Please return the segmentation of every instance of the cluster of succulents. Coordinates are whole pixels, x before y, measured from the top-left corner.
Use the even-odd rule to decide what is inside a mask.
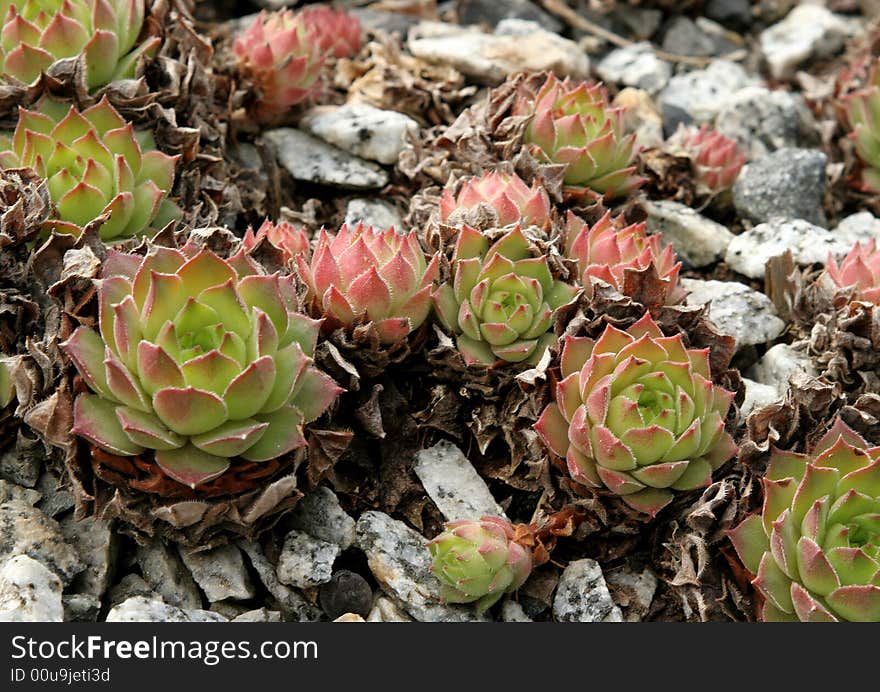
[[[82,65],[86,85],[91,91],[114,80],[134,77],[140,59],[156,54],[161,41],[157,36],[149,36],[138,43],[145,17],[145,0],[4,0],[0,5],[0,20],[3,24],[0,36],[0,67],[5,75],[25,83],[32,83],[58,60],[77,59]]]
[[[225,261],[208,250],[187,247],[180,251],[155,246],[145,257],[110,252],[98,288],[99,330],[80,325],[63,347],[92,392],[78,395],[74,407],[74,433],[113,455],[130,456],[153,450],[156,464],[170,477],[193,488],[223,475],[233,457],[256,462],[273,459],[306,445],[303,426],[320,416],[336,398],[341,389],[312,363],[320,323],[297,312],[292,278],[266,274],[242,252]]]
[[[519,226],[507,232],[492,245],[484,234],[465,226],[460,230],[452,259],[453,278],[439,287],[433,297],[437,317],[446,329],[456,335],[458,348],[467,364],[476,363],[490,366],[500,362],[536,362],[556,339],[552,327],[555,311],[576,297],[578,289],[553,277],[546,256],[533,256],[530,243]]]
[[[490,216],[489,222],[492,227],[502,227],[517,224],[545,227],[550,221],[552,208],[546,190],[536,182],[530,187],[515,173],[508,174],[497,171],[491,171],[480,176],[467,179],[455,195],[449,188],[444,189],[440,202],[440,220],[444,223],[455,224],[460,220],[469,221],[474,214],[485,213]]]
[[[105,99],[80,112],[75,107],[46,98],[35,110],[20,108],[17,127],[11,137],[0,137],[0,166],[7,168],[31,167],[46,181],[57,212],[46,223],[47,230],[79,236],[85,226],[106,214],[100,229],[101,239],[110,240],[144,234],[154,224],[160,225],[175,216],[176,208],[167,198],[174,179],[177,158],[157,150],[152,136],[148,131],[136,132]]]
[[[669,147],[691,158],[697,185],[712,194],[718,194],[730,189],[736,180],[746,160],[746,155],[739,150],[736,142],[706,125],[698,128],[679,125],[678,129],[668,142]]]
[[[872,447],[839,419],[809,454],[774,450],[763,482],[764,498],[762,511],[747,518],[730,535],[738,554],[754,578],[753,583],[764,599],[761,618],[766,621],[828,622],[833,621],[880,621],[880,447]]]
[[[533,568],[533,559],[530,550],[517,542],[514,528],[507,520],[497,517],[484,516],[479,520],[463,520],[447,523],[443,532],[429,542],[428,546],[433,560],[431,569],[441,582],[441,596],[448,603],[476,603],[477,612],[482,612],[494,605],[504,594],[514,592],[527,580]]]
[[[736,447],[724,424],[734,394],[712,383],[707,349],[686,349],[680,335],[666,338],[648,314],[624,332],[608,325],[599,339],[566,336],[561,356],[562,379],[556,387],[554,402],[546,407],[535,427],[547,447],[564,460],[573,479],[591,488],[607,488],[637,510],[654,515],[672,500],[672,491],[696,489],[710,484],[712,473],[736,453]]]
[[[855,245],[839,265],[830,253],[825,268],[825,273],[838,289],[853,289],[857,299],[880,305],[880,254],[875,241],[871,240],[863,246],[859,241]]]
[[[542,162],[565,165],[564,182],[569,194],[609,200],[628,195],[642,184],[643,180],[637,175],[634,159],[636,152],[635,134],[626,134],[623,121],[623,109],[611,106],[607,92],[601,84],[574,81],[569,79],[560,82],[551,72],[536,93],[522,89],[513,108],[513,114],[530,118],[524,134],[524,144],[533,157]]]
[[[849,137],[853,140],[856,151],[863,165],[859,183],[862,190],[875,193],[880,192],[880,60],[877,60],[872,67],[867,83],[864,87],[849,94],[844,99],[844,108],[847,122],[850,130]]]

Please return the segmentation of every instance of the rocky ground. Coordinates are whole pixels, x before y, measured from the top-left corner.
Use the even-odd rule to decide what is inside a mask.
[[[880,197],[852,191],[853,159],[830,103],[840,67],[878,45],[873,0],[650,2],[481,0],[343,3],[362,23],[366,38],[359,57],[336,64],[332,90],[323,103],[279,127],[257,132],[233,114],[219,131],[201,112],[162,127],[182,145],[185,127],[201,128],[202,153],[179,184],[194,226],[225,225],[238,233],[268,216],[331,229],[346,221],[407,228],[419,223],[427,200],[433,204],[450,170],[427,153],[459,115],[514,72],[552,70],[561,76],[600,79],[615,93],[642,148],[640,165],[650,182],[623,211],[671,243],[681,260],[688,305],[705,305],[718,334],[733,336],[738,412],[729,426],[743,450],[707,490],[682,497],[652,521],[638,520],[589,496],[574,503],[585,516],[559,539],[550,561],[536,570],[524,587],[481,616],[471,606],[443,604],[425,545],[444,522],[493,514],[528,523],[545,506],[561,507],[546,459],[513,457],[507,437],[524,428],[519,416],[490,420],[505,404],[496,397],[489,413],[474,396],[433,375],[430,360],[408,368],[397,364],[378,377],[354,371],[342,355],[335,359],[337,378],[349,391],[347,426],[355,440],[331,470],[300,481],[303,497],[266,532],[193,546],[128,528],[123,514],[91,516],[58,455],[28,430],[3,419],[0,459],[0,621],[313,621],[338,619],[376,621],[530,621],[753,620],[754,597],[723,534],[753,504],[751,467],[771,443],[801,446],[837,412],[880,445],[877,343],[860,331],[840,376],[840,344],[823,341],[823,327],[791,298],[790,276],[820,269],[829,254],[842,259],[857,241],[880,240]],[[748,157],[727,208],[701,203],[670,160],[657,153],[680,123],[710,124],[735,141]],[[259,7],[237,2],[196,3],[197,28],[221,49],[255,10],[288,5],[284,0],[258,0]],[[237,94],[220,67],[211,99],[234,103]],[[10,292],[0,302],[0,317],[20,309]],[[788,273],[770,261],[788,251]],[[210,156],[224,158],[226,169],[209,167]],[[66,265],[67,279],[81,268]]]

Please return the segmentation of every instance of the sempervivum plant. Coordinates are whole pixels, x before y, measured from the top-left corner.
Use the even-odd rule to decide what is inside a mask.
[[[704,125],[700,128],[688,127],[680,124],[678,129],[667,144],[674,150],[680,151],[691,159],[698,186],[710,193],[715,194],[730,189],[736,180],[746,160],[745,154],[740,152],[735,141],[728,138],[719,132]]]
[[[530,575],[533,565],[531,552],[515,541],[515,532],[513,526],[503,518],[486,516],[478,520],[464,520],[447,523],[444,531],[427,544],[433,559],[432,570],[441,582],[441,596],[447,603],[467,603],[476,602],[477,612],[483,612],[494,604],[506,593],[511,593],[520,587]]]
[[[341,391],[329,377],[311,365],[320,323],[294,311],[293,278],[262,274],[259,266],[241,253],[226,261],[209,251],[189,247],[179,250],[155,247],[145,257],[110,252],[98,285],[99,331],[81,325],[63,346],[92,392],[80,394],[74,404],[74,432],[110,454],[130,456],[153,450],[156,463],[166,475],[193,488],[216,478],[228,470],[232,456],[255,462],[271,460],[306,444],[302,427],[322,414]]]
[[[555,310],[576,298],[579,289],[553,278],[546,256],[532,256],[530,243],[519,226],[506,233],[491,246],[487,237],[466,225],[459,232],[452,260],[453,275],[450,281],[440,286],[434,295],[435,310],[443,326],[457,336],[457,346],[467,364],[493,365],[499,361],[516,362],[537,362],[548,346],[555,342],[552,326]]]
[[[625,135],[623,109],[611,106],[606,90],[601,84],[567,80],[560,82],[551,72],[535,95],[522,88],[514,107],[513,114],[532,116],[524,132],[524,143],[532,155],[541,162],[565,165],[564,183],[568,192],[577,196],[587,195],[608,200],[627,195],[642,184],[643,179],[636,175],[634,161],[636,150],[635,134]]]
[[[161,41],[157,36],[149,37],[138,43],[144,20],[145,0],[0,0],[0,18],[4,22],[0,39],[0,67],[5,74],[25,83],[33,82],[58,59],[79,58],[83,66],[87,88],[94,89],[116,79],[134,77],[139,58],[154,55]]]
[[[460,220],[467,222],[470,216],[483,210],[491,216],[491,227],[501,227],[515,224],[532,225],[543,227],[549,223],[551,206],[547,192],[542,186],[536,183],[530,187],[515,173],[493,171],[480,176],[467,179],[454,196],[449,188],[444,189],[440,202],[440,220],[444,223],[456,224]]]
[[[327,318],[329,327],[374,329],[381,343],[387,345],[400,343],[426,320],[431,308],[431,291],[438,274],[439,260],[436,254],[428,263],[415,233],[398,234],[393,228],[379,230],[359,223],[353,230],[344,224],[335,236],[321,230],[311,262],[302,254],[295,257],[299,274],[308,287],[308,298],[314,314]]]
[[[327,5],[317,4],[309,5],[301,9],[300,14],[307,27],[314,32],[315,40],[323,53],[338,58],[344,58],[354,56],[359,52],[361,45],[361,28],[359,20],[342,9],[335,9]]]
[[[254,113],[261,121],[269,123],[282,119],[293,106],[314,96],[320,87],[319,79],[326,55],[318,42],[315,30],[308,27],[302,16],[289,10],[284,10],[268,14],[262,11],[248,29],[235,38],[234,49],[240,70],[251,79],[259,92]]]
[[[255,234],[252,228],[248,228],[243,238],[243,247],[248,250],[252,249],[260,240],[264,239],[283,253],[285,260],[290,260],[301,254],[309,255],[309,238],[303,227],[297,227],[287,222],[281,222],[274,224],[266,219]]]
[[[742,561],[754,576],[753,584],[765,599],[760,617],[766,621],[861,621],[880,622],[880,447],[872,447],[839,419],[809,455],[774,450],[763,482],[764,496],[762,512],[749,517],[730,533],[730,537]]]
[[[651,264],[666,287],[665,297],[668,304],[678,303],[685,296],[678,280],[680,266],[672,246],[663,246],[661,234],[646,235],[644,223],[626,225],[622,217],[612,218],[609,211],[597,222],[591,226],[570,211],[566,218],[565,237],[565,253],[568,258],[576,261],[581,282],[587,285],[592,276],[615,287],[620,292],[627,295],[631,290],[629,275],[645,270]]]
[[[545,408],[535,428],[549,449],[566,460],[569,472],[576,481],[591,487],[607,487],[633,508],[653,515],[671,501],[673,490],[691,490],[709,485],[712,472],[737,451],[731,437],[725,430],[724,421],[734,394],[711,383],[707,349],[685,349],[681,335],[665,338],[648,313],[625,332],[609,325],[598,339],[566,336],[561,358],[562,378],[555,390],[555,402]]]
[[[110,217],[101,225],[100,234],[104,240],[128,237],[145,233],[154,221],[171,219],[177,208],[166,198],[172,185],[177,157],[158,152],[150,132],[138,132],[118,114],[105,97],[97,104],[81,112],[60,102],[45,99],[37,110],[19,109],[18,124],[11,138],[0,138],[0,166],[7,168],[31,167],[48,182],[48,188],[57,213],[44,224],[48,229],[75,235],[81,233],[82,227],[106,212]]]
[[[825,269],[826,273],[837,287],[843,289],[854,288],[858,299],[880,305],[880,252],[877,248],[876,241],[870,240],[864,247],[858,241],[839,266],[833,256],[829,254]]]
[[[854,142],[856,151],[863,164],[860,182],[861,189],[868,192],[880,192],[880,60],[873,65],[866,87],[847,95],[844,99],[844,111],[851,131],[849,136]]]

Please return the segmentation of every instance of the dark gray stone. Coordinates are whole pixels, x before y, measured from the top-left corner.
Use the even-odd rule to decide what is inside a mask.
[[[458,18],[461,25],[484,24],[494,27],[503,19],[514,18],[535,21],[549,31],[560,33],[564,27],[560,21],[529,0],[459,0],[458,7]]]
[[[705,7],[705,16],[731,29],[740,30],[748,28],[753,22],[751,3],[749,0],[709,0]]]
[[[665,32],[662,47],[665,51],[681,55],[700,56],[712,56],[720,53],[715,40],[700,29],[690,18],[679,16],[671,20]]]

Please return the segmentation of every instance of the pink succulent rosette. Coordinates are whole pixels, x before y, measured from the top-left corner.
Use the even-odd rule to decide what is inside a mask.
[[[361,25],[357,18],[342,9],[338,9],[322,4],[304,6],[300,11],[300,15],[308,29],[314,33],[315,39],[322,53],[333,56],[338,59],[355,56],[360,51],[361,43]]]
[[[258,242],[264,239],[274,247],[283,253],[285,260],[290,261],[298,255],[303,254],[307,256],[310,248],[308,235],[302,227],[297,227],[288,222],[281,222],[274,224],[267,219],[263,222],[255,234],[251,227],[248,228],[242,240],[243,247],[247,250],[253,249]]]
[[[828,276],[839,289],[854,289],[858,299],[880,306],[880,252],[877,248],[876,241],[872,240],[863,246],[858,241],[839,265],[830,253],[826,263],[825,271]]]
[[[58,60],[77,57],[83,67],[86,86],[91,90],[115,80],[135,77],[139,60],[156,54],[161,42],[159,37],[151,36],[138,43],[144,22],[145,0],[6,0],[0,3],[2,26],[0,34],[0,67],[5,75],[30,84]]]
[[[843,108],[850,131],[848,137],[853,141],[856,151],[862,163],[862,169],[859,174],[858,186],[863,191],[871,193],[880,193],[880,58],[878,58],[871,68],[865,87],[847,95],[843,101]]]
[[[519,224],[526,226],[532,225],[544,228],[550,221],[551,204],[546,190],[540,185],[536,183],[530,187],[515,173],[510,174],[496,171],[492,171],[481,176],[467,179],[455,195],[448,189],[444,189],[440,202],[440,218],[443,223],[457,223],[458,219],[482,207],[494,213],[497,227]]]
[[[553,164],[565,164],[564,183],[569,194],[609,200],[625,196],[642,185],[645,180],[637,175],[634,160],[636,153],[635,134],[625,134],[624,109],[611,106],[606,90],[599,83],[577,82],[567,78],[562,83],[551,72],[535,96],[524,92],[520,94],[513,111],[515,115],[530,115],[531,119],[524,132],[524,144],[538,161]]]
[[[624,332],[609,325],[598,340],[566,335],[561,358],[562,380],[556,385],[555,402],[547,406],[534,427],[550,451],[566,460],[571,478],[589,487],[609,489],[636,510],[654,515],[672,500],[673,492],[707,487],[713,472],[736,453],[736,447],[723,422],[735,394],[711,383],[708,349],[685,349],[681,335],[665,337],[648,313]]]
[[[262,122],[277,121],[287,114],[291,107],[314,96],[320,87],[319,79],[325,58],[325,54],[319,45],[314,30],[309,29],[302,17],[288,9],[269,14],[262,12],[244,33],[236,37],[233,48],[241,70],[252,79],[259,93],[255,113]]]
[[[399,234],[393,228],[378,230],[360,223],[353,230],[344,224],[334,237],[322,228],[310,263],[302,253],[295,258],[299,275],[309,288],[307,298],[315,314],[327,318],[329,326],[350,329],[363,326],[374,330],[383,345],[397,345],[426,321],[431,309],[431,290],[439,272],[439,258],[436,254],[428,262],[414,232]]]
[[[697,183],[711,193],[718,193],[730,189],[736,180],[746,160],[745,154],[740,152],[735,141],[728,138],[719,132],[704,125],[700,129],[679,125],[678,131],[668,140],[670,146],[683,152],[691,158],[697,178]]]
[[[626,225],[621,216],[613,219],[609,211],[591,227],[570,211],[566,217],[565,238],[565,253],[568,258],[576,261],[581,282],[587,286],[591,276],[606,282],[625,295],[628,289],[627,274],[643,271],[652,265],[658,276],[666,285],[666,302],[671,305],[682,301],[686,294],[679,283],[679,271],[681,266],[672,247],[668,245],[663,246],[661,234],[647,235],[644,223]]]
[[[839,419],[808,455],[774,449],[763,482],[764,497],[762,511],[747,518],[729,534],[742,562],[754,577],[752,583],[764,599],[759,615],[763,621],[831,622],[836,621],[880,622],[880,447],[871,445]]]
[[[98,287],[99,315],[98,330],[81,325],[63,346],[92,393],[82,393],[75,399],[73,432],[113,455],[134,456],[152,450],[157,464],[168,477],[193,488],[219,477],[228,469],[233,456],[255,463],[275,459],[306,444],[303,426],[321,416],[341,391],[332,379],[311,364],[320,323],[295,312],[296,299],[293,278],[267,274],[241,251],[227,261],[207,250],[189,246],[177,250],[154,246],[145,256],[109,252]]]

